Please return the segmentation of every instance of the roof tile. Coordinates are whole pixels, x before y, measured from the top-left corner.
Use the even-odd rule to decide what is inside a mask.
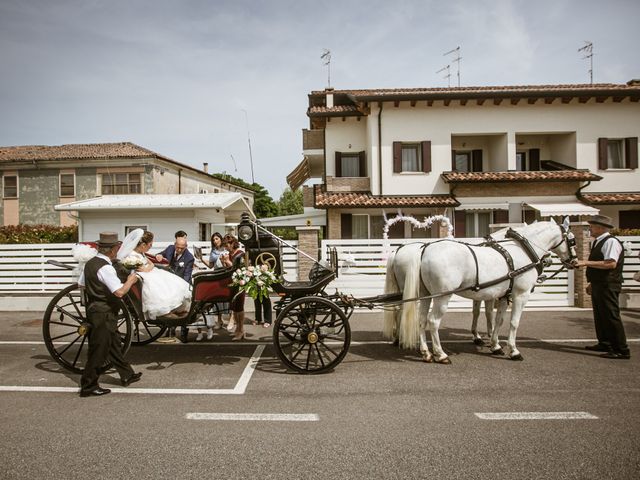
[[[315,208],[353,207],[351,208],[398,208],[402,207],[406,208],[411,207],[454,207],[460,205],[453,196],[447,194],[435,195],[391,196],[374,196],[369,193],[353,192],[325,192],[318,186],[316,186],[315,193]]]
[[[456,171],[444,172],[441,174],[443,179],[446,183],[472,183],[495,182],[525,182],[570,181],[592,181],[601,180],[602,177],[594,174],[587,170],[557,170],[552,171],[513,171],[491,172],[454,172]]]
[[[73,144],[54,146],[35,145],[23,146],[14,146],[0,147],[0,161],[19,160],[50,160],[116,158],[156,157],[171,160],[152,151],[129,142],[121,142],[119,143],[77,144]]]
[[[628,192],[626,193],[585,193],[581,194],[581,199],[589,204],[596,205],[635,204],[640,204],[640,192]]]

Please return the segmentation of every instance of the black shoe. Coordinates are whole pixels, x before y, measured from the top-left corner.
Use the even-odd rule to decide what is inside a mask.
[[[80,391],[80,397],[99,396],[105,395],[110,393],[112,391],[109,389],[98,387],[94,389],[89,391]]]
[[[630,353],[624,353],[611,351],[602,355],[601,354],[601,358],[614,359],[630,359]]]
[[[586,346],[585,349],[590,351],[603,352],[609,352],[611,351],[611,347],[605,344],[598,343],[598,344]]]
[[[139,381],[142,375],[142,372],[136,372],[138,373],[133,373],[132,375],[125,379],[121,379],[121,384],[125,387],[129,386],[129,385],[138,381]]]

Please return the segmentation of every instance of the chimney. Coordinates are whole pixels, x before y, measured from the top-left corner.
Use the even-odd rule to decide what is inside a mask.
[[[326,107],[331,109],[334,105],[334,97],[333,92],[334,88],[329,87],[325,89],[326,93]]]
[[[627,82],[628,87],[629,86],[640,86],[640,79],[632,79]]]
[[[207,162],[203,162],[203,171],[208,174],[208,164]]]

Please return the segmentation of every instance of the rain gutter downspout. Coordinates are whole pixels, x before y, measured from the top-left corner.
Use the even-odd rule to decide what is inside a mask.
[[[379,195],[383,195],[382,167],[382,155],[381,148],[382,144],[381,137],[382,127],[381,120],[383,108],[383,102],[380,102],[380,107],[378,115],[378,162],[379,188]]]

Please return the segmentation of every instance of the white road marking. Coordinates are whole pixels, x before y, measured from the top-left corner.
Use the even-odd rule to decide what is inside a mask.
[[[279,414],[257,413],[252,414],[246,413],[187,413],[186,418],[191,420],[248,421],[291,421],[300,422],[319,421],[319,416],[316,414]]]
[[[258,345],[249,361],[245,367],[238,381],[233,389],[187,389],[165,388],[127,388],[121,387],[109,388],[114,393],[137,394],[190,395],[241,395],[245,393],[246,389],[261,355],[265,347],[262,345]],[[36,392],[59,393],[79,393],[79,387],[58,387],[36,386],[0,386],[0,392]]]
[[[598,419],[598,417],[586,412],[504,412],[500,413],[474,413],[479,418],[485,420],[577,420],[590,419],[588,420]]]

